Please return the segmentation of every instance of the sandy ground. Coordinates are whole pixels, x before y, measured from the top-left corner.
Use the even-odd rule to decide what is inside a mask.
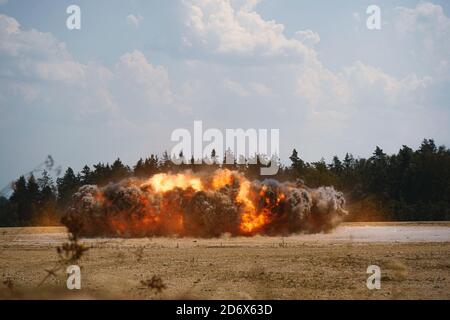
[[[82,239],[83,243],[90,248],[79,262],[82,276],[82,290],[74,292],[66,289],[66,276],[63,270],[50,277],[39,287],[39,284],[58,260],[56,248],[68,239],[64,228],[12,228],[0,229],[0,299],[38,298],[125,299],[450,299],[450,223],[346,223],[329,234],[299,235],[287,237],[220,238],[216,239],[167,238],[123,239]],[[366,283],[367,277],[366,270],[369,265],[379,265],[382,275],[380,290],[367,290]],[[166,288],[159,293],[140,283],[154,276],[160,276]]]

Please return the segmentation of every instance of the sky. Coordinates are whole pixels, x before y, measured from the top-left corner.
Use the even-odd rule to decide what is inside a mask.
[[[450,145],[450,3],[446,1],[391,1],[206,0],[130,0],[52,1],[0,0],[0,187],[37,166],[50,154],[64,169],[69,166],[77,169],[100,162],[112,162],[118,157],[131,166],[140,158],[172,149],[171,133],[178,128],[193,129],[194,120],[202,120],[204,128],[280,129],[280,158],[286,163],[294,147],[305,161],[330,160],[333,155],[344,156],[347,151],[358,157],[369,157],[377,145],[389,154],[405,145],[417,148],[424,138],[434,138],[437,144]],[[66,27],[67,7],[74,4],[81,8],[81,30],[70,30]],[[368,5],[377,5],[381,10],[381,30],[369,30],[366,25]]]

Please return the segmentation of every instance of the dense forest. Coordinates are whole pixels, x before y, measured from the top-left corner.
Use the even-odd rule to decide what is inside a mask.
[[[416,151],[404,145],[395,155],[386,155],[378,146],[370,158],[355,158],[349,153],[342,160],[335,156],[329,164],[323,160],[309,163],[302,160],[299,153],[294,149],[290,158],[290,165],[281,165],[277,175],[270,177],[281,181],[301,179],[308,187],[332,186],[345,193],[350,213],[349,221],[422,220],[450,220],[450,150],[443,146],[437,147],[434,141],[425,139]],[[166,172],[178,172],[189,169],[193,171],[214,170],[220,167],[238,170],[251,179],[264,179],[268,177],[260,177],[260,163],[255,165],[242,164],[220,165],[214,150],[211,156],[213,164],[196,165],[193,158],[190,164],[174,165],[167,152],[161,157],[153,155],[146,159],[141,159],[132,167],[123,164],[119,158],[112,164],[98,163],[92,167],[86,166],[76,174],[72,168],[68,168],[63,175],[54,181],[45,169],[38,179],[33,175],[19,177],[12,185],[12,193],[10,197],[0,196],[0,226],[57,225],[65,211],[71,204],[72,196],[80,186],[94,184],[101,186],[131,177],[145,178],[157,173]]]

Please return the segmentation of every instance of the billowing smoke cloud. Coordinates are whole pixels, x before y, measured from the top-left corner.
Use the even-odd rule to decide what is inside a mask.
[[[347,213],[343,194],[330,187],[323,187],[316,189],[309,189],[301,183],[285,182],[281,183],[275,180],[250,181],[238,172],[227,170],[218,170],[211,174],[194,174],[188,171],[180,174],[158,174],[146,180],[130,179],[101,188],[90,185],[81,187],[74,197],[74,204],[62,221],[70,228],[76,221],[81,236],[96,237],[108,236],[127,237],[169,236],[217,237],[227,233],[233,236],[250,236],[258,234],[271,235],[285,235],[302,232],[317,232],[328,231],[337,225]]]

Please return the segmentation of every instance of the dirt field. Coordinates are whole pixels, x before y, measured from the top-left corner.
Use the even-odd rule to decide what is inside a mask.
[[[344,224],[332,233],[316,235],[298,235],[284,238],[272,237],[201,239],[154,238],[150,239],[83,239],[83,243],[90,247],[81,260],[82,290],[74,292],[66,289],[66,276],[64,270],[52,275],[38,288],[40,283],[57,261],[56,247],[66,242],[65,228],[36,228],[0,229],[0,298],[7,299],[35,298],[178,299],[450,299],[450,223],[356,223]],[[379,265],[382,271],[381,290],[368,290],[366,286],[366,270],[369,265]],[[160,276],[166,287],[160,294],[140,283],[155,276]]]

